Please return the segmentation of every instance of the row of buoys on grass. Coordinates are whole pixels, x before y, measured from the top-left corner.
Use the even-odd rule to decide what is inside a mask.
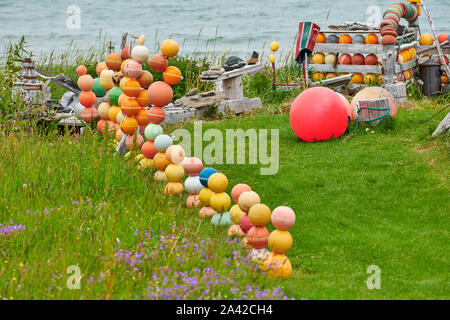
[[[154,145],[158,152],[154,157],[153,164],[158,170],[155,174],[155,180],[167,182],[164,193],[170,196],[182,194],[184,190],[189,194],[185,204],[188,209],[200,208],[198,216],[202,219],[210,218],[210,224],[216,227],[228,228],[227,237],[240,237],[245,245],[251,250],[249,255],[272,277],[289,277],[292,272],[292,266],[290,261],[285,255],[293,245],[293,240],[288,230],[295,224],[295,214],[293,210],[287,207],[279,207],[271,212],[270,208],[263,204],[258,194],[245,184],[238,184],[231,189],[231,197],[226,193],[229,183],[228,178],[223,174],[212,168],[204,168],[201,160],[195,157],[186,157],[184,149],[178,145],[174,145],[172,139],[167,135],[161,133],[155,137]],[[267,230],[266,225],[271,221],[276,230],[271,233]],[[188,175],[183,186],[181,182],[186,173]],[[230,209],[233,200],[235,205]],[[265,247],[270,248],[270,253]],[[141,159],[138,155],[137,160]]]

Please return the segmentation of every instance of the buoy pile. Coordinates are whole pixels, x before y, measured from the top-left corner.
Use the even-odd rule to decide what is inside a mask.
[[[88,122],[88,123],[97,119],[98,117],[98,112],[94,105],[96,104],[97,98],[95,94],[91,91],[94,86],[94,79],[90,75],[84,74],[86,73],[85,68],[77,68],[77,72],[79,71],[81,75],[77,82],[78,86],[82,91],[79,97],[79,103],[82,107],[78,107],[81,112],[79,115],[83,121]]]
[[[183,179],[185,172],[183,166],[180,164],[183,162],[185,155],[185,151],[181,146],[177,145],[171,145],[166,151],[165,155],[168,162],[169,163],[165,170],[165,176],[168,183],[163,191],[167,195],[177,195],[181,194],[184,190],[184,186],[179,182]]]
[[[216,212],[211,206],[210,202],[211,198],[215,193],[208,187],[208,180],[210,176],[218,172],[212,168],[204,168],[200,173],[199,180],[203,187],[199,194],[199,200],[203,206],[199,212],[199,217],[203,219],[214,216]]]
[[[157,181],[167,181],[167,178],[165,174],[166,169],[170,163],[166,156],[166,151],[169,147],[173,145],[173,141],[170,136],[163,134],[159,134],[155,139],[153,145],[155,150],[151,152],[155,154],[153,161],[154,167],[159,171],[155,172],[154,179]]]
[[[228,211],[231,205],[231,199],[229,195],[225,192],[228,186],[228,180],[226,176],[222,173],[213,173],[208,179],[208,187],[213,193],[210,199],[210,205],[212,209],[216,212],[211,220],[211,224],[215,226],[228,227],[232,225],[233,223],[230,218]]]
[[[158,151],[154,144],[154,140],[164,132],[159,124],[164,121],[165,117],[164,107],[172,101],[173,95],[172,85],[177,84],[182,78],[181,72],[177,67],[169,66],[168,59],[177,55],[179,50],[178,44],[173,40],[165,40],[160,47],[161,53],[155,54],[149,59],[150,52],[145,45],[145,37],[141,36],[138,40],[138,44],[130,50],[129,46],[123,47],[121,54],[115,53],[109,54],[104,61],[97,64],[96,70],[98,78],[90,80],[84,75],[87,71],[84,66],[78,66],[77,71],[80,75],[80,83],[86,92],[80,95],[81,101],[76,113],[78,117],[91,121],[99,115],[101,119],[97,125],[98,132],[104,133],[106,124],[114,134],[117,141],[124,143],[129,151],[141,150],[143,154],[136,157],[140,168],[147,168],[153,164],[153,158],[157,155]],[[163,81],[153,82],[153,74],[147,70],[143,70],[142,63],[147,62],[153,72],[163,72]],[[98,111],[91,108],[95,97],[105,97],[106,101],[101,103],[98,107]],[[160,166],[165,172],[164,164],[159,161]],[[90,108],[86,110],[82,109],[86,104]],[[163,176],[159,172],[158,177],[164,180]]]
[[[199,197],[199,192],[203,189],[203,185],[201,184],[199,175],[203,168],[203,164],[201,160],[195,157],[187,158],[183,161],[183,167],[188,177],[185,181],[184,185],[186,191],[189,195],[186,201],[186,207],[189,209],[198,208],[201,204]]]
[[[369,54],[365,56],[361,54],[355,54],[352,56],[349,54],[344,54],[338,55],[334,53],[325,53],[317,52],[312,55],[311,63],[315,64],[340,65],[379,65],[379,58],[374,54]],[[327,37],[322,33],[320,33],[317,42],[322,43],[356,44],[365,44],[370,45],[379,43],[379,37],[375,34],[368,34],[367,36],[357,35],[352,38],[350,35],[346,34],[339,36],[333,34]],[[372,73],[363,74],[361,73],[355,73],[351,80],[352,83],[356,84],[379,85],[383,84],[383,76]],[[316,72],[312,74],[312,81],[314,82],[337,77],[339,75],[334,72],[329,72],[325,74],[324,72]],[[348,73],[339,73],[340,77]]]
[[[294,212],[290,207],[281,206],[273,210],[271,217],[272,224],[277,229],[271,233],[268,239],[268,246],[271,252],[265,255],[261,265],[263,270],[268,270],[268,275],[275,277],[281,277],[285,278],[290,276],[292,272],[292,266],[289,258],[285,255],[292,247],[293,243],[293,239],[288,230],[295,224],[296,217]]]
[[[399,25],[400,19],[403,18],[410,22],[414,22],[419,16],[419,7],[410,3],[400,2],[391,5],[385,12],[383,16],[384,20],[380,24],[379,28],[380,28],[382,37],[381,42],[382,45],[395,45],[397,42],[398,33],[397,32]]]

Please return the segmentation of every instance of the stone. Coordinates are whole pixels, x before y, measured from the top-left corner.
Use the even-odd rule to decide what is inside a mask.
[[[235,114],[239,114],[253,110],[262,107],[262,102],[260,98],[256,98],[250,99],[245,97],[241,99],[237,99],[225,100],[220,102],[217,107],[217,112],[223,114],[231,112]]]
[[[246,64],[242,59],[236,56],[231,56],[225,61],[224,66],[225,71],[230,71],[232,70],[241,68],[245,66]]]
[[[187,96],[180,98],[175,101],[175,106],[179,107],[200,109],[198,108],[212,107],[217,103],[224,99],[225,95],[222,93],[218,93],[214,91],[203,93],[196,93],[195,95]]]

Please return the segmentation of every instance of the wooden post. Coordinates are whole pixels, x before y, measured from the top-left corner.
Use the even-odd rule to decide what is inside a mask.
[[[385,84],[391,84],[397,81],[397,77],[395,73],[395,66],[396,50],[395,45],[386,45],[384,46],[383,47],[383,64],[384,72],[383,70]]]
[[[112,45],[112,41],[109,41],[109,46],[108,51],[109,49],[109,54],[111,54],[114,50],[114,46]]]
[[[121,51],[126,45],[126,44],[128,33],[126,33],[126,32],[122,34]]]
[[[225,79],[223,81],[223,87],[225,95],[226,100],[235,99],[241,99],[244,97],[243,92],[242,76],[238,76],[233,78]]]

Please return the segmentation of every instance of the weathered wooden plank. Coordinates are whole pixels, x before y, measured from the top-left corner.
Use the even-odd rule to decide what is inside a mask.
[[[253,72],[255,72],[259,71],[263,69],[263,65],[261,64],[256,64],[254,65],[249,65],[245,66],[242,68],[229,71],[223,73],[217,80],[223,80],[239,76]]]
[[[407,61],[406,63],[400,64],[396,64],[395,67],[395,73],[398,74],[402,72],[413,68],[416,66],[417,66],[417,59],[412,59],[414,60]]]
[[[362,74],[370,73],[381,74],[383,70],[381,66],[371,65],[338,65],[334,69],[334,65],[326,64],[308,64],[308,68],[309,68],[316,72],[336,72],[340,73],[344,72],[353,73],[364,73]]]
[[[435,137],[444,132],[449,130],[450,128],[450,113],[448,113],[441,123],[439,125],[437,129],[433,132],[432,136]]]
[[[379,29],[365,30],[330,30],[326,29],[328,30],[322,30],[319,32],[326,34],[347,34],[345,33],[352,34],[380,34],[380,30]]]
[[[424,54],[437,55],[438,53],[436,45],[432,45],[430,46],[419,46],[417,49],[417,54],[424,55]],[[447,47],[441,47],[442,50],[444,54],[450,54],[450,46],[445,46]]]
[[[222,82],[223,87],[225,95],[225,99],[229,100],[232,99],[240,99],[244,98],[243,90],[242,77],[240,76],[236,76],[238,77],[233,77],[228,79],[224,79]]]
[[[389,84],[394,83],[397,81],[397,77],[395,73],[396,53],[396,49],[395,45],[386,45],[382,46],[382,48],[383,52],[382,56],[383,66],[383,71],[385,84]]]
[[[354,54],[358,53],[363,54],[373,54],[378,55],[382,54],[383,50],[383,46],[379,44],[344,44],[322,43],[316,43],[314,50],[315,52],[332,53],[341,53]]]

